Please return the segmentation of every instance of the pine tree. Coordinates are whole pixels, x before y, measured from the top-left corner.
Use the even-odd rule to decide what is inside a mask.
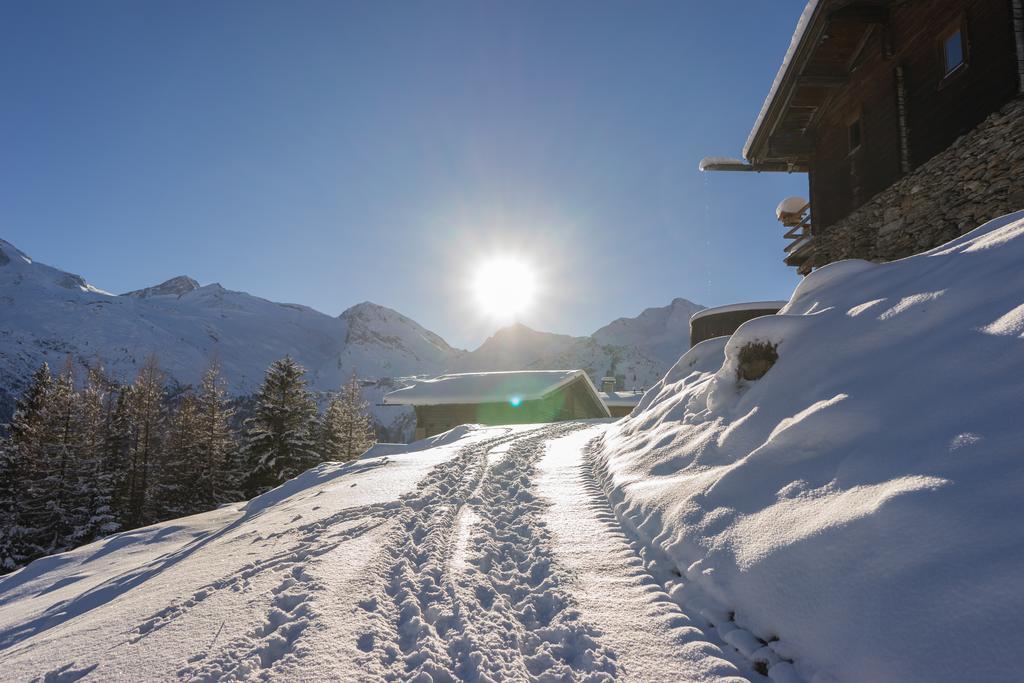
[[[247,420],[246,449],[249,468],[246,484],[246,494],[252,496],[274,487],[306,470],[321,460],[315,449],[314,438],[316,406],[304,379],[305,370],[289,356],[270,365],[256,398],[255,415]]]
[[[129,408],[131,387],[121,387],[112,403],[108,398],[108,411],[104,436],[102,468],[103,476],[107,479],[110,493],[110,506],[115,522],[120,526],[125,527],[129,524],[130,505],[129,464],[131,460],[131,417]]]
[[[44,441],[43,456],[38,463],[37,475],[30,486],[28,507],[37,528],[41,530],[42,537],[46,539],[46,551],[50,553],[66,550],[75,533],[75,523],[73,511],[76,506],[77,445],[79,441],[78,426],[78,396],[75,390],[74,366],[69,356],[63,369],[53,382],[48,402],[47,419],[44,424]]]
[[[113,506],[117,475],[107,467],[107,450],[111,411],[108,391],[111,383],[98,364],[89,369],[86,384],[79,397],[79,434],[76,495],[77,504],[73,511],[75,522],[75,533],[71,540],[73,545],[85,543],[117,531],[120,527],[116,512]]]
[[[129,527],[137,527],[146,521],[147,501],[152,480],[155,476],[154,469],[158,463],[164,434],[166,413],[165,408],[164,375],[160,370],[155,356],[150,356],[140,370],[129,392],[127,401],[129,430],[128,465],[127,475],[128,493],[127,518]]]
[[[148,518],[155,521],[183,516],[206,509],[198,499],[204,478],[203,463],[200,458],[197,425],[197,408],[195,396],[186,393],[170,417],[165,441],[161,450],[159,466],[155,468],[155,475],[150,496]]]
[[[35,482],[40,475],[39,465],[44,459],[49,406],[53,383],[48,365],[44,363],[33,375],[29,385],[17,402],[12,419],[8,426],[8,436],[0,452],[0,513],[3,517],[4,535],[0,542],[0,567],[9,570],[47,552],[46,543],[40,541],[47,529],[35,527],[31,511],[31,500]]]
[[[241,484],[236,441],[230,425],[233,410],[229,407],[219,365],[213,363],[204,374],[200,390],[196,398],[198,447],[203,457],[201,486],[196,494],[203,509],[210,509],[222,503],[238,500],[241,496]]]
[[[340,395],[332,397],[320,421],[319,440],[322,455],[326,458],[347,461],[359,456],[376,442],[375,432],[366,401],[362,397],[361,388],[354,374],[344,386]]]

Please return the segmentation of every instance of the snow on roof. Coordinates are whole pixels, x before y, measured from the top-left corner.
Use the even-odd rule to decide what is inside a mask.
[[[753,127],[744,146],[743,153],[744,158],[750,160],[750,151],[756,136],[767,114],[768,109],[788,71],[793,58],[804,38],[812,17],[819,5],[819,0],[809,0],[799,19],[787,51],[767,97],[764,102]]]
[[[643,397],[645,392],[637,389],[632,391],[599,392],[599,396],[606,406],[632,407],[637,405]]]
[[[785,213],[792,214],[801,212],[804,207],[808,205],[808,201],[802,197],[796,196],[791,196],[781,201],[776,209],[776,217],[781,218],[782,214]]]
[[[718,156],[709,156],[701,159],[698,169],[703,172],[707,170],[711,167],[724,166],[736,166],[745,167],[750,165],[746,161],[732,157]]]
[[[779,310],[789,302],[781,299],[774,301],[765,301],[738,303],[703,309],[694,314],[690,319],[692,321],[710,315],[730,312],[752,310]]]
[[[434,405],[537,400],[580,377],[584,378],[591,389],[596,394],[596,388],[583,370],[558,370],[554,371],[513,371],[447,374],[400,389],[385,395],[384,403],[395,405]]]

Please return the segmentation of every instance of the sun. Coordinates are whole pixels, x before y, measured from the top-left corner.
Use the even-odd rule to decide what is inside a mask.
[[[514,257],[500,257],[481,262],[472,276],[471,285],[472,293],[481,312],[490,317],[501,320],[513,321],[530,310],[535,301],[539,285],[536,271],[524,260]]]

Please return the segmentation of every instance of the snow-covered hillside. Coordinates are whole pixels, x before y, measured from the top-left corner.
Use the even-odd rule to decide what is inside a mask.
[[[803,280],[780,315],[748,321],[729,339],[709,340],[691,349],[627,419],[612,426],[603,437],[597,459],[605,491],[651,556],[679,575],[669,589],[674,598],[716,625],[719,635],[765,667],[793,667],[808,681],[1001,681],[1022,679],[1020,653],[1024,651],[1024,528],[1019,507],[1024,494],[1024,216],[1023,212],[995,221],[932,251],[888,264],[848,261],[826,265]],[[777,362],[757,381],[740,379],[742,350],[753,342],[777,345]]]

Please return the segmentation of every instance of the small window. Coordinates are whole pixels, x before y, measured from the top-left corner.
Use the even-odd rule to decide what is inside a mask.
[[[862,138],[861,121],[859,118],[848,125],[848,149],[850,153],[855,151],[861,146]]]
[[[958,69],[965,64],[966,58],[962,29],[958,28],[946,36],[943,42],[944,72],[944,76],[947,76]]]

